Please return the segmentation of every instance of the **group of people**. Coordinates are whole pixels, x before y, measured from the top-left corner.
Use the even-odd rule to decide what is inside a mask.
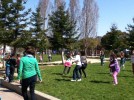
[[[120,63],[118,63],[117,57],[115,53],[113,52],[111,52],[109,61],[110,63],[109,62],[110,73],[112,74],[113,80],[113,84],[116,85],[118,84],[118,80],[117,79],[118,73],[119,73],[121,68],[124,69],[125,67],[125,63],[126,59],[123,51],[121,51],[120,54]],[[134,75],[134,50],[132,50],[131,57],[132,69]],[[104,63],[104,59],[105,57],[103,50],[100,55],[101,64],[103,67]]]
[[[87,66],[87,60],[85,54],[85,52],[83,51],[79,52],[76,52],[75,55],[72,55],[72,53],[68,53],[66,56],[66,60],[64,64],[63,76],[65,74],[69,74],[71,67],[73,63],[76,63],[76,65],[73,71],[73,74],[71,82],[72,81],[81,81],[82,75],[82,71],[85,77],[87,76],[85,70]]]
[[[37,60],[35,57],[35,52],[33,48],[34,47],[29,46],[25,48],[24,54],[21,58],[20,55],[17,55],[17,59],[13,53],[11,56],[9,54],[8,57],[4,60],[6,60],[6,76],[9,80],[9,82],[12,82],[13,81],[14,71],[16,67],[17,69],[18,74],[17,78],[17,82],[20,83],[21,83],[21,87],[22,95],[24,99],[25,100],[29,100],[29,98],[27,93],[27,89],[29,86],[30,90],[30,100],[36,100],[35,94],[34,92],[35,88],[35,84],[37,80],[37,75],[40,83],[41,81],[42,83],[42,78],[40,72],[40,71]]]

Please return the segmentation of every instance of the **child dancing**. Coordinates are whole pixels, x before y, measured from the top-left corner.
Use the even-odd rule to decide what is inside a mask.
[[[116,55],[113,53],[112,52],[110,59],[110,65],[109,66],[112,72],[112,74],[114,85],[117,85],[118,83],[117,76],[120,71],[120,69],[118,61]]]

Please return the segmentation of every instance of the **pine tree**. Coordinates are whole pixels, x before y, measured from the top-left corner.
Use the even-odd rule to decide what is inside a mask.
[[[4,55],[6,47],[6,45],[9,45],[11,43],[12,39],[12,30],[10,30],[9,31],[8,26],[10,22],[8,19],[11,13],[11,6],[12,0],[1,0],[0,11],[0,43],[3,44],[3,55]]]
[[[57,10],[54,13],[53,11],[51,16],[50,14],[49,22],[50,28],[53,34],[51,37],[52,38],[51,41],[53,45],[53,49],[56,49],[57,50],[65,48],[66,49],[72,49],[72,45],[71,44],[77,41],[77,40],[79,36],[77,33],[76,28],[76,22],[72,20],[71,19],[69,14],[68,11],[65,11],[65,7],[64,4],[60,6],[59,6]]]
[[[127,28],[128,33],[129,31],[127,38],[128,44],[130,47],[130,49],[134,49],[134,25],[129,24]],[[134,17],[133,19],[133,24],[134,22]]]
[[[37,48],[38,48],[39,51],[42,52],[42,57],[43,55],[44,48],[45,49],[49,47],[49,42],[45,33],[47,30],[43,30],[43,27],[44,23],[43,23],[45,19],[42,18],[40,14],[40,8],[38,8],[37,7],[36,12],[33,12],[31,18],[31,23],[32,21],[31,25],[32,25],[31,29],[33,37],[33,40],[31,41],[34,47]]]
[[[31,37],[31,33],[29,32],[27,28],[30,23],[29,20],[28,15],[30,14],[31,10],[32,9],[27,9],[29,10],[25,11],[24,12],[25,8],[23,4],[23,0],[17,0],[17,1],[10,4],[11,9],[11,13],[9,17],[8,18],[9,22],[8,25],[8,29],[12,31],[12,39],[11,37],[12,41],[11,44],[14,48],[14,52],[16,52],[16,48],[19,47],[24,47],[28,44]]]

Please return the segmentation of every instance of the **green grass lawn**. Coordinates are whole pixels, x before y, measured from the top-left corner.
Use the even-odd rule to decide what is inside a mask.
[[[86,70],[87,76],[87,78],[82,78],[82,81],[80,82],[72,82],[70,81],[72,77],[72,73],[74,66],[73,66],[69,75],[64,75],[66,76],[61,75],[62,72],[64,67],[57,65],[59,66],[46,67],[48,66],[41,67],[41,71],[43,79],[43,82],[39,84],[36,85],[36,89],[43,92],[56,97],[62,100],[134,100],[134,76],[132,73],[131,69],[131,65],[130,61],[127,61],[125,66],[127,67],[118,74],[118,80],[119,84],[115,86],[112,83],[112,77],[109,73],[108,63],[106,63],[104,67],[100,66],[100,64],[89,64]]]
[[[60,61],[61,59],[61,55],[59,54],[52,54],[52,61]],[[42,62],[48,62],[48,55],[46,54],[43,55],[44,61]],[[37,60],[39,61],[39,55],[40,54],[36,55]]]

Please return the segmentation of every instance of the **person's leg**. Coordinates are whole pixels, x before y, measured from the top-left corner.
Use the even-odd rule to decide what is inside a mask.
[[[35,94],[34,91],[35,89],[36,77],[37,79],[36,75],[32,77],[31,77],[30,81],[31,79],[30,86],[30,90],[31,100],[36,100]]]
[[[113,78],[115,86],[117,84],[118,84],[117,76],[118,72],[114,71],[116,72],[113,72]]]
[[[134,75],[134,63],[132,63],[132,71]]]
[[[67,65],[66,67],[65,65],[63,72],[64,75],[66,72]]]
[[[82,71],[86,79],[86,75],[85,68],[83,68]]]
[[[14,67],[10,66],[10,72],[9,77],[9,81],[10,83],[13,79],[13,68]]]
[[[28,79],[22,79],[22,88],[21,89],[23,98],[25,99],[23,100],[30,100],[28,98],[27,89],[30,83],[29,79],[30,81],[29,77]]]
[[[72,76],[73,80],[76,80],[76,75],[77,65],[76,65],[73,71],[73,78]]]
[[[79,67],[79,65],[75,65],[77,66],[76,69],[76,78],[79,79],[81,78],[79,74],[80,65]]]
[[[69,74],[71,67],[68,67],[67,75],[68,74]]]
[[[80,77],[82,77],[82,72],[83,66],[80,68],[79,69]]]

